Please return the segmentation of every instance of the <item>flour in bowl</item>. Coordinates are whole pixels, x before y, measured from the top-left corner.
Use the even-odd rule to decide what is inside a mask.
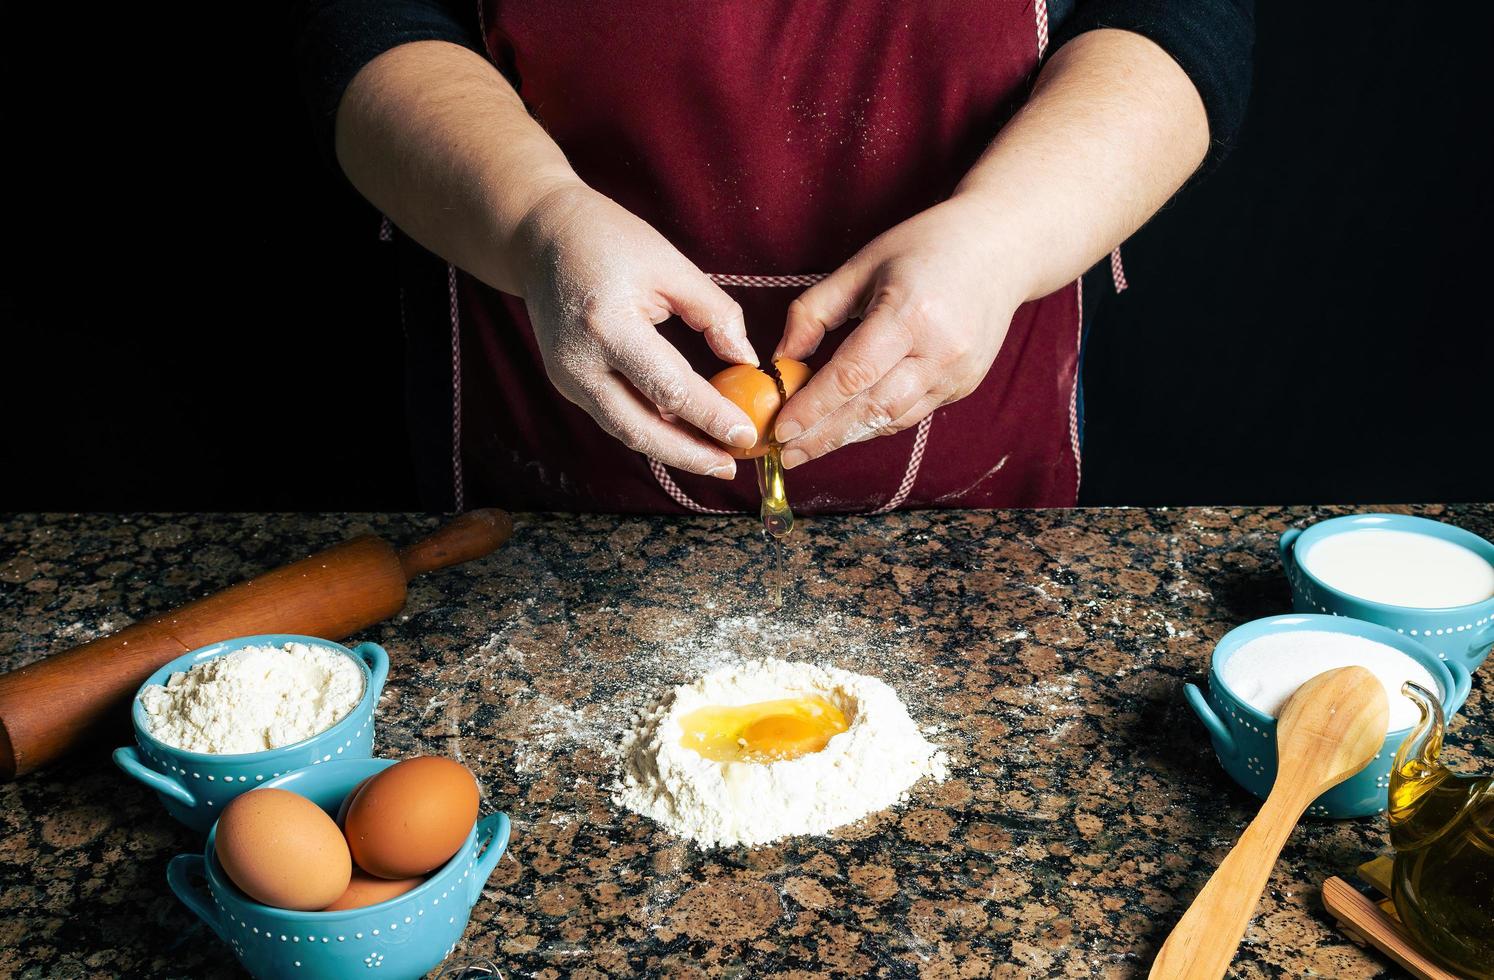
[[[282,647],[262,646],[245,648],[198,663],[186,671],[171,674],[166,685],[150,685],[140,695],[148,733],[160,742],[194,753],[239,754],[264,751],[304,740],[333,726],[360,702],[365,687],[361,668],[346,655],[334,649],[292,642]]]
[[[1422,664],[1391,646],[1351,634],[1314,630],[1267,633],[1243,644],[1224,663],[1219,672],[1226,686],[1246,704],[1274,718],[1297,688],[1314,676],[1339,667],[1360,666],[1373,672],[1385,688],[1389,710],[1389,732],[1415,725],[1420,714],[1414,702],[1400,693],[1401,684],[1408,680],[1440,696],[1441,686]]]
[[[622,743],[623,773],[614,800],[705,847],[765,844],[793,834],[822,834],[899,802],[920,778],[944,779],[948,756],[923,736],[893,689],[879,679],[839,669],[770,659],[732,664],[713,671],[695,683],[676,687],[656,706],[644,712]]]

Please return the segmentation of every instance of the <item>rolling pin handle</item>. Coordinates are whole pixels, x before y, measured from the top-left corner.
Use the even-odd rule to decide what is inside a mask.
[[[113,754],[113,759],[117,766],[128,775],[150,788],[174,799],[186,806],[194,808],[198,805],[197,798],[176,779],[161,773],[143,762],[137,749],[131,746],[117,748]]]
[[[407,580],[424,573],[484,557],[506,542],[512,536],[513,526],[510,516],[501,509],[490,508],[465,512],[426,538],[399,550],[399,559]]]
[[[228,940],[213,908],[194,884],[192,879],[206,879],[205,858],[200,854],[181,854],[172,858],[167,867],[166,875],[169,885],[180,901],[208,925],[222,941]]]
[[[1209,705],[1201,690],[1195,684],[1187,683],[1184,687],[1185,697],[1195,713],[1210,733],[1219,755],[1232,757],[1238,754],[1238,748],[1233,736],[1227,727]]]
[[[363,642],[354,647],[353,652],[368,665],[371,672],[370,684],[373,695],[373,701],[377,703],[386,682],[389,671],[389,659],[386,651],[380,645],[370,642]]]
[[[485,836],[489,836],[486,846],[475,864],[468,906],[475,905],[480,898],[483,888],[506,849],[509,841],[511,829],[510,820],[506,813],[498,812],[479,819],[477,826],[479,841]]]

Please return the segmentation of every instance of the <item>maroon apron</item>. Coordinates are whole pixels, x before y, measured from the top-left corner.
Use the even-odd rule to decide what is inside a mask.
[[[867,0],[732,0],[688,3],[482,0],[483,32],[489,52],[585,182],[644,219],[743,305],[750,339],[761,355],[771,353],[781,336],[789,301],[880,233],[946,198],[1027,94],[1047,35],[1045,0],[902,3]],[[1081,322],[1078,282],[1018,308],[1000,354],[978,390],[903,433],[841,448],[788,473],[791,501],[802,512],[877,511],[900,507],[1049,507],[1075,504],[1080,465],[1076,400]],[[458,273],[451,283],[459,362],[457,485],[468,501],[528,509],[623,512],[756,511],[758,494],[751,465],[728,482],[665,469],[615,441],[550,385],[522,302]],[[722,368],[696,332],[674,319],[658,327],[704,377]],[[832,332],[809,363],[820,367],[856,324]]]

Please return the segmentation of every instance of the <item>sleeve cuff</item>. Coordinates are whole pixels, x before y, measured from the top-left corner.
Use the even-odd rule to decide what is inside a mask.
[[[343,94],[359,71],[382,53],[403,44],[426,40],[446,41],[482,52],[482,42],[474,25],[466,25],[442,0],[305,0],[297,6],[294,17],[294,59],[300,87],[311,114],[316,140],[329,163],[336,168],[334,137],[336,116]]]
[[[1251,82],[1254,32],[1253,0],[1092,0],[1080,3],[1072,15],[1065,20],[1055,38],[1054,50],[1083,32],[1099,29],[1120,29],[1143,35],[1165,50],[1177,62],[1197,88],[1206,109],[1210,132],[1210,151],[1205,166],[1212,166],[1226,155],[1244,119]]]

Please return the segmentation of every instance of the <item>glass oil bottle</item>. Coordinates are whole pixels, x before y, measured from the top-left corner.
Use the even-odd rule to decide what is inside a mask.
[[[1428,691],[1408,682],[1401,690],[1420,707],[1421,720],[1398,749],[1390,775],[1388,813],[1395,856],[1392,876],[1394,905],[1401,922],[1424,949],[1455,971],[1480,980],[1494,980],[1494,775],[1457,774],[1438,762],[1446,725],[1440,703]]]

